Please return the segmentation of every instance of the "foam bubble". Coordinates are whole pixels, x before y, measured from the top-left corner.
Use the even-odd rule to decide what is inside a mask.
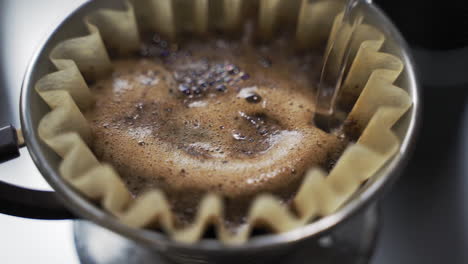
[[[208,103],[205,101],[195,101],[191,102],[188,106],[190,108],[198,108],[207,106]]]
[[[136,77],[136,78],[139,83],[143,85],[153,86],[158,84],[159,82],[159,78],[154,76],[144,75],[143,74]]]
[[[250,86],[252,87],[247,87],[243,88],[238,92],[237,97],[240,98],[246,98],[252,95],[253,94],[258,92],[258,87],[256,86]]]
[[[115,78],[113,81],[113,89],[114,93],[119,94],[120,94],[129,90],[133,87],[132,86],[128,80],[120,78]]]
[[[137,127],[132,127],[128,128],[127,133],[130,137],[140,142],[153,133],[153,128],[147,127],[141,127],[135,126]]]
[[[196,149],[201,151],[208,152],[210,156],[218,158],[225,158],[226,156],[225,152],[221,150],[223,149],[220,147],[215,146],[207,142],[197,142],[195,143],[189,144],[189,147]]]

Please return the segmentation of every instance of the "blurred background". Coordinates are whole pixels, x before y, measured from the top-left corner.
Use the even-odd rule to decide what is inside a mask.
[[[423,95],[423,124],[415,153],[400,180],[383,201],[381,206],[382,222],[377,246],[372,262],[376,264],[453,263],[468,263],[468,178],[468,37],[466,29],[468,25],[468,5],[467,1],[452,2],[443,6],[435,1],[375,0],[396,23],[411,46],[417,64]],[[0,0],[0,125],[11,123],[19,127],[19,116],[18,105],[22,79],[29,59],[41,41],[64,17],[81,4],[85,0]],[[44,221],[23,219],[0,214],[0,263],[22,264],[27,263],[79,263],[74,248],[71,221]],[[0,165],[0,180],[28,187],[44,190],[51,190],[32,162],[26,149],[21,149],[21,158]]]

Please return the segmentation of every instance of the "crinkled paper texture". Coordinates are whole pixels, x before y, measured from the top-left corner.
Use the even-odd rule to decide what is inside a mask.
[[[41,139],[63,159],[58,169],[68,183],[92,200],[99,201],[102,207],[128,225],[135,227],[146,227],[157,224],[175,240],[189,243],[199,241],[207,226],[214,225],[219,239],[226,244],[244,243],[257,223],[267,224],[277,232],[284,232],[304,225],[317,217],[332,214],[349,199],[362,183],[374,175],[399,149],[399,140],[391,129],[394,124],[411,106],[411,100],[407,93],[393,83],[403,70],[403,62],[396,57],[379,51],[385,40],[384,35],[375,28],[364,24],[360,25],[351,45],[352,62],[341,93],[344,102],[354,104],[347,119],[355,124],[361,135],[355,144],[349,145],[328,175],[318,168],[312,168],[305,176],[302,184],[294,200],[298,215],[294,214],[271,195],[260,195],[253,201],[247,217],[247,223],[234,233],[223,225],[223,203],[220,197],[209,194],[202,200],[193,223],[181,229],[175,227],[169,204],[161,190],[151,191],[134,199],[114,169],[110,166],[99,162],[88,146],[91,134],[87,121],[81,112],[93,103],[93,96],[86,83],[112,72],[112,63],[108,55],[109,51],[123,55],[137,50],[140,44],[139,31],[159,32],[173,39],[182,32],[206,33],[212,29],[236,30],[241,27],[243,16],[254,2],[249,0],[135,0],[124,10],[99,10],[89,15],[84,21],[89,29],[89,35],[63,41],[49,55],[58,70],[43,77],[36,85],[36,90],[52,110],[42,118],[38,129]],[[295,19],[297,45],[303,47],[314,47],[340,25],[339,6],[326,5],[322,2],[265,0],[258,0],[258,27],[263,38],[268,39],[272,37],[281,19]]]

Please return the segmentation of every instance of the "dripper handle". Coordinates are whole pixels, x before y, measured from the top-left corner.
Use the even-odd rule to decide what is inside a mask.
[[[55,220],[74,219],[78,218],[63,206],[55,192],[34,190],[21,187],[0,181],[0,213],[20,217],[36,219]]]
[[[0,213],[21,217],[39,219],[54,219],[58,220],[63,219],[73,219],[77,217],[67,210],[59,200],[55,192],[35,190],[24,188],[1,181],[1,174],[0,177]],[[15,129],[11,124],[0,129],[0,164],[20,156],[19,148],[24,146],[21,130]]]
[[[24,140],[22,138],[20,130],[16,130],[11,124],[5,127],[0,128],[0,163],[19,157],[20,155],[19,149],[22,144],[24,144]]]

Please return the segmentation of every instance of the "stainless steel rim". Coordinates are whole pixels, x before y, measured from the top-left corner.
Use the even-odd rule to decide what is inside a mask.
[[[66,184],[54,167],[46,161],[37,133],[37,129],[33,124],[30,113],[30,94],[34,92],[34,84],[30,78],[40,56],[44,50],[44,46],[53,34],[60,29],[65,20],[53,30],[47,39],[42,43],[41,48],[37,50],[32,58],[25,75],[22,87],[20,108],[21,112],[21,123],[26,143],[33,160],[41,173],[57,193],[67,207],[83,218],[94,221],[100,225],[139,242],[162,249],[172,247],[183,249],[214,251],[222,250],[226,251],[250,251],[270,247],[279,246],[307,238],[316,237],[329,230],[338,224],[342,223],[361,209],[382,195],[396,179],[402,169],[407,162],[413,147],[420,120],[419,88],[414,70],[414,61],[408,52],[408,46],[392,23],[376,5],[368,6],[372,11],[382,16],[383,22],[389,26],[390,33],[394,36],[404,51],[403,55],[409,72],[410,89],[413,96],[413,103],[407,135],[402,143],[400,151],[388,165],[386,175],[375,182],[358,197],[349,202],[337,212],[305,226],[286,233],[271,235],[266,235],[253,238],[248,242],[240,246],[227,247],[215,240],[205,239],[193,245],[184,244],[173,241],[164,235],[156,232],[131,228],[122,224],[114,217],[95,206]],[[96,1],[91,1],[82,5],[70,15],[68,19],[82,9]]]

